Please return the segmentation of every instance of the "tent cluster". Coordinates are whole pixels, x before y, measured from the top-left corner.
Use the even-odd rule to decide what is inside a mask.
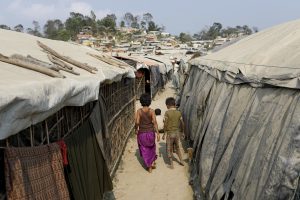
[[[95,50],[74,44],[40,38],[25,34],[0,29],[0,38],[0,143],[1,147],[0,156],[0,199],[5,193],[8,199],[102,199],[104,193],[112,189],[111,177],[115,171],[128,137],[133,127],[135,107],[135,69],[125,63],[107,55],[100,54]]]
[[[245,38],[228,47],[209,55],[191,60],[189,75],[182,92],[180,106],[184,114],[188,135],[194,150],[192,177],[192,182],[197,196],[200,200],[204,196],[209,199],[299,199],[299,167],[300,147],[299,143],[300,133],[300,95],[299,90],[300,58],[299,54],[300,40],[300,21],[297,20],[274,27]]]

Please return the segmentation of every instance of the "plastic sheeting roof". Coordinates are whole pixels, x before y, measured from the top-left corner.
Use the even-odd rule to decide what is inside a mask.
[[[19,54],[25,56],[29,55],[37,59],[50,63],[45,52],[38,46],[37,41],[40,41],[59,53],[97,68],[99,72],[92,74],[74,66],[75,71],[80,73],[80,77],[63,71],[59,72],[67,77],[65,79],[55,78],[33,71],[16,66],[0,62],[0,139],[4,139],[24,129],[45,119],[56,112],[64,106],[82,106],[88,102],[93,101],[98,99],[100,83],[119,81],[124,76],[131,78],[135,77],[134,71],[130,68],[123,69],[109,65],[90,56],[86,53],[99,54],[99,52],[90,48],[64,42],[45,39],[32,36],[27,34],[4,30],[0,29],[0,53],[6,56],[10,56],[14,54]]]
[[[172,64],[170,59],[165,57],[159,56],[153,56],[149,55],[148,57],[148,55],[145,57],[159,62],[164,63],[166,68],[165,73],[167,73],[172,70]]]
[[[234,44],[215,53],[202,57],[191,60],[189,64],[196,65],[208,72],[212,75],[220,80],[234,84],[249,83],[255,87],[261,87],[267,85],[300,89],[300,83],[299,79],[300,73],[300,20],[296,20],[279,25],[254,34]]]

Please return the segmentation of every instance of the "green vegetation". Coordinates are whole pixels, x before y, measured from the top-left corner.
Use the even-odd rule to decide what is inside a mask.
[[[59,19],[51,19],[46,22],[42,29],[37,21],[33,21],[33,28],[26,28],[26,32],[33,35],[41,37],[45,37],[50,39],[67,41],[68,40],[76,40],[79,33],[87,34],[99,38],[106,38],[110,39],[114,38],[118,41],[132,41],[135,35],[139,35],[146,31],[148,32],[153,31],[164,31],[165,27],[156,24],[151,13],[145,13],[141,16],[133,14],[129,12],[125,13],[118,21],[116,14],[109,14],[99,20],[92,10],[89,16],[86,16],[80,13],[71,12],[65,23]],[[241,35],[249,35],[255,32],[259,32],[257,27],[250,28],[246,25],[233,27],[224,28],[222,24],[218,22],[216,22],[191,36],[191,34],[182,32],[176,38],[181,42],[191,44],[190,42],[194,40],[213,40],[219,37],[237,37]],[[1,29],[13,30],[19,32],[24,32],[24,28],[22,24],[18,24],[12,29],[8,26],[3,24],[0,27]],[[161,38],[161,35],[157,35],[157,38]]]
[[[90,15],[86,16],[80,13],[71,12],[69,17],[64,22],[59,19],[50,19],[44,24],[42,31],[38,21],[33,21],[33,27],[25,29],[27,33],[37,36],[57,40],[76,40],[79,33],[83,32],[83,33],[92,35],[95,37],[106,37],[110,38],[115,37],[121,40],[126,40],[131,38],[133,33],[124,33],[118,29],[117,24],[118,20],[115,14],[109,14],[101,19],[97,19],[97,17],[93,11],[91,11]],[[136,29],[136,33],[141,33],[142,30],[149,31],[157,31],[165,29],[159,26],[153,21],[153,17],[151,13],[146,13],[141,16],[137,15],[135,17],[132,13],[128,12],[120,19],[120,28],[131,28]],[[3,24],[0,27],[2,29],[13,30],[19,32],[24,32],[24,28],[22,24],[18,24],[12,29],[8,26]]]
[[[234,36],[238,36],[239,34],[248,35],[252,34],[254,32],[258,32],[258,28],[257,27],[253,27],[253,30],[246,25],[242,26],[231,27],[223,28],[223,25],[220,23],[216,22],[211,26],[201,30],[200,32],[193,35],[194,38],[198,40],[213,40],[217,38],[218,36],[225,37]]]

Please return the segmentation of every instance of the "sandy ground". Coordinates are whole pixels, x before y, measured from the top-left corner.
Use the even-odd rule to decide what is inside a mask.
[[[157,169],[154,169],[152,173],[150,173],[143,168],[142,161],[139,154],[137,142],[135,136],[132,136],[129,140],[114,180],[114,195],[117,200],[193,200],[193,193],[191,188],[188,183],[188,179],[189,175],[188,170],[187,154],[182,150],[182,152],[186,161],[184,166],[180,166],[175,160],[173,169],[168,168],[169,164],[167,159],[165,141],[160,141],[157,145],[157,150],[158,158],[156,162],[157,164]],[[152,109],[159,108],[162,110],[162,116],[167,108],[164,103],[166,98],[170,96],[174,96],[174,92],[168,85],[163,93],[157,95],[151,105]],[[139,102],[137,102],[137,108],[141,107],[140,106]],[[178,158],[176,154],[174,158]]]

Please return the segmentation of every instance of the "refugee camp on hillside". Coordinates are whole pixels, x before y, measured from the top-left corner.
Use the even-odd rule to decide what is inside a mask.
[[[300,54],[300,25],[299,2],[272,2],[246,1],[242,4],[232,1],[221,3],[200,1],[194,2],[135,1],[107,2],[62,0],[51,2],[40,0],[33,1],[3,0],[0,5],[0,200],[68,199],[77,200],[300,200]]]

